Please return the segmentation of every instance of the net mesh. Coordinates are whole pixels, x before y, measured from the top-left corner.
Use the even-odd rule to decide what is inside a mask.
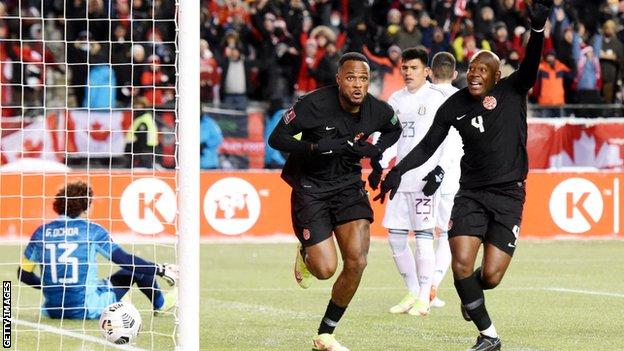
[[[91,350],[129,348],[110,344],[101,336],[98,319],[72,318],[68,298],[83,292],[90,296],[106,290],[106,280],[120,271],[120,266],[111,262],[111,253],[102,248],[109,242],[90,228],[85,238],[76,241],[70,237],[72,225],[66,224],[62,240],[50,241],[47,235],[35,239],[42,256],[33,273],[43,277],[43,283],[60,289],[63,303],[61,318],[51,318],[40,308],[46,301],[41,291],[19,280],[16,271],[37,228],[58,218],[52,204],[59,189],[76,180],[87,182],[95,192],[85,219],[100,226],[128,253],[156,263],[176,263],[177,171],[176,159],[177,101],[177,2],[161,0],[23,0],[0,2],[0,270],[3,280],[12,282],[12,321],[11,350]],[[152,303],[134,282],[116,286],[130,288],[124,299],[135,305],[142,316],[142,328],[131,349],[171,349],[175,348],[176,310],[155,317]],[[172,290],[160,277],[156,281],[164,295]],[[129,269],[133,281],[141,275]],[[91,303],[86,302],[86,310],[89,315]]]

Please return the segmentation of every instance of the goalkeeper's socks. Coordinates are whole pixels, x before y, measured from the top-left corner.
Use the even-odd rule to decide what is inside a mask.
[[[477,276],[477,272],[473,272],[473,274],[466,278],[457,280],[454,283],[459,296],[464,307],[473,322],[480,331],[484,331],[492,325],[490,318],[485,306],[485,301],[482,287]]]
[[[164,297],[162,292],[159,288],[158,284],[154,275],[141,274],[135,274],[134,280],[137,285],[142,293],[146,295],[148,299],[152,302],[153,307],[156,309],[160,309],[164,304]]]
[[[346,309],[346,307],[341,307],[337,305],[330,299],[330,300],[325,313],[318,330],[318,334],[333,334],[335,328],[340,320]]]

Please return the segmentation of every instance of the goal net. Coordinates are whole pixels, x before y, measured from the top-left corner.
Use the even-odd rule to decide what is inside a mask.
[[[0,2],[0,272],[3,282],[3,346],[17,350],[173,349],[180,346],[179,338],[181,313],[175,300],[177,286],[172,287],[161,277],[148,272],[151,264],[180,263],[180,216],[183,188],[188,193],[193,184],[184,184],[182,168],[192,166],[193,157],[180,166],[179,59],[179,2],[163,0],[24,0]],[[129,346],[114,345],[102,337],[98,320],[99,311],[109,303],[120,299],[130,302],[139,310],[143,321],[140,332]],[[88,197],[88,210],[79,207],[81,197],[70,191],[68,185],[79,181],[88,184],[94,193]],[[182,286],[177,294],[184,290],[185,266],[181,265]],[[120,255],[115,244],[128,255]],[[6,324],[10,320],[8,339]]]

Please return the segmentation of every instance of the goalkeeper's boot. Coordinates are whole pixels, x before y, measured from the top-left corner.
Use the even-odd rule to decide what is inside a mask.
[[[411,292],[407,292],[409,293],[396,305],[390,308],[389,312],[393,314],[397,314],[406,313],[413,307],[417,300],[417,299]]]
[[[500,350],[502,345],[499,337],[494,338],[490,337],[480,334],[477,339],[476,344],[466,351],[495,351]]]
[[[329,351],[350,351],[346,347],[342,346],[335,338],[333,334],[324,333],[316,336],[313,339],[313,351],[322,351],[324,350]]]
[[[154,315],[157,316],[161,316],[172,310],[177,304],[178,298],[178,289],[179,288],[175,287],[174,288],[167,292],[164,296],[164,301],[163,305],[159,308],[154,310]]]
[[[314,277],[306,266],[303,254],[304,250],[300,243],[297,247],[297,253],[294,268],[294,275],[297,282],[301,288],[305,289],[309,288],[313,281]]]
[[[413,316],[426,316],[429,314],[430,310],[430,305],[429,301],[417,300],[413,307],[410,309],[408,313]]]
[[[461,312],[462,316],[466,321],[470,321],[472,320],[470,316],[467,311],[463,305],[464,304],[460,304],[461,308]]]

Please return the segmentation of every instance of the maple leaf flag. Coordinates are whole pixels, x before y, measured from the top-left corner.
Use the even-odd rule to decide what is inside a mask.
[[[29,123],[20,128],[15,128],[15,131],[3,134],[0,138],[0,164],[10,163],[25,158],[34,158],[52,160],[57,160],[61,156],[59,152],[57,139],[55,134],[56,124],[56,116],[51,115],[44,117],[36,117]]]
[[[91,157],[108,157],[112,155],[119,155],[123,153],[125,148],[125,136],[131,115],[130,113],[123,111],[100,112],[81,110],[67,111],[65,115],[67,130],[66,150],[71,153],[80,154]]]

